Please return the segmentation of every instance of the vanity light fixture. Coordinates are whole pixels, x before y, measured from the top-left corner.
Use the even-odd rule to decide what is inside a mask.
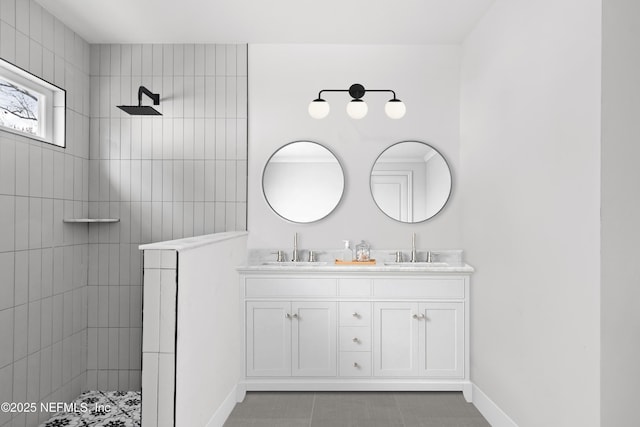
[[[406,112],[406,106],[401,100],[397,99],[394,91],[387,89],[370,89],[366,90],[362,84],[352,84],[349,89],[324,89],[319,92],[318,97],[310,103],[308,109],[310,116],[316,119],[321,119],[326,117],[330,111],[330,107],[328,102],[322,98],[322,92],[348,92],[352,99],[347,105],[346,110],[348,115],[354,119],[360,119],[366,116],[368,109],[367,103],[361,99],[368,92],[391,92],[394,97],[385,104],[385,112],[387,116],[393,119],[398,119],[403,117]]]

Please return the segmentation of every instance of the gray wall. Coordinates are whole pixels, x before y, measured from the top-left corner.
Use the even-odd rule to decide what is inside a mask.
[[[88,311],[88,385],[90,389],[131,390],[140,389],[141,337],[141,256],[137,245],[216,232],[246,229],[247,89],[247,45],[91,45],[91,103],[89,181],[89,210],[92,216],[121,218],[118,224],[91,226],[89,238]],[[141,84],[161,96],[161,117],[126,116],[116,105],[137,105],[137,89]],[[143,103],[150,106],[151,100],[144,96]]]
[[[88,208],[89,66],[89,45],[77,35],[34,2],[25,0],[3,0],[0,4],[0,57],[67,90],[66,131],[66,149],[0,131],[0,402],[59,402],[72,400],[84,389],[86,384],[87,280],[88,237],[87,225],[62,224],[63,218],[86,217]],[[0,425],[36,426],[51,415],[46,413],[16,413],[12,422],[11,413],[0,412]]]
[[[640,376],[640,342],[637,335],[640,330],[640,313],[637,304],[640,299],[640,273],[639,256],[640,226],[637,221],[640,216],[640,171],[637,166],[640,150],[637,137],[640,133],[639,113],[640,86],[638,80],[640,69],[640,57],[637,47],[639,37],[638,20],[640,13],[640,4],[633,0],[604,0],[603,5],[602,145],[602,183],[601,318],[601,426],[627,425],[638,418],[634,396]]]
[[[463,213],[462,218],[463,242],[468,261],[477,268],[471,289],[472,356],[472,381],[520,426],[599,426],[600,312],[600,54],[601,2],[597,0],[546,0],[540,2],[497,0],[463,44],[461,91],[461,157]]]
[[[459,151],[459,86],[460,48],[455,46],[320,45],[251,45],[249,65],[250,92],[249,107],[250,111],[248,196],[250,207],[248,218],[250,248],[276,248],[291,251],[294,232],[298,232],[301,249],[340,249],[345,238],[357,243],[362,239],[368,240],[373,248],[410,248],[412,232],[416,232],[419,249],[460,248],[460,196],[456,187]],[[448,206],[436,218],[420,224],[403,224],[389,218],[377,208],[370,194],[369,175],[377,156],[390,145],[403,140],[420,140],[433,145],[446,157],[453,170],[454,192]],[[342,163],[345,171],[345,191],[342,201],[334,212],[320,222],[308,224],[296,224],[285,221],[270,209],[263,196],[261,182],[263,169],[268,158],[280,147],[294,140],[312,140],[328,147]],[[406,116],[400,120],[389,119],[384,113],[384,105],[392,96],[387,93],[369,93],[364,98],[369,108],[369,114],[359,121],[347,117],[345,106],[350,99],[347,93],[327,93],[325,98],[332,106],[329,116],[321,120],[312,119],[307,112],[308,103],[316,98],[320,89],[337,88],[347,89],[352,83],[360,83],[370,89],[392,89],[407,106]]]

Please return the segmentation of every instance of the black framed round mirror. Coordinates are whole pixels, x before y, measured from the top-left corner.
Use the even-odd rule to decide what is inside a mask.
[[[376,204],[381,211],[394,220],[407,223],[416,223],[425,221],[433,217],[443,209],[450,197],[452,186],[452,178],[451,171],[447,162],[440,152],[430,145],[419,141],[402,141],[392,145],[380,154],[372,168],[370,178],[370,187],[372,196]]]
[[[268,160],[263,171],[262,181],[263,193],[268,204],[275,213],[287,220],[298,223],[308,223],[321,220],[331,213],[338,205],[342,197],[345,184],[344,174],[341,164],[333,153],[325,147],[312,141],[295,141],[285,145],[277,150]]]

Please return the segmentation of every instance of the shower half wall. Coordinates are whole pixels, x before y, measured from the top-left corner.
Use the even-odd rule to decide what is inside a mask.
[[[139,390],[141,362],[141,305],[142,289],[140,244],[218,232],[246,230],[247,122],[247,45],[149,45],[92,45],[90,65],[89,210],[91,217],[120,218],[120,223],[91,225],[89,232],[87,389],[112,390]],[[163,116],[129,116],[115,106],[137,104],[136,91],[142,85],[161,96],[159,110]]]

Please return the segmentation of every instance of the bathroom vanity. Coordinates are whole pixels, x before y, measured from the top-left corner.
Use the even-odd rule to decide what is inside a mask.
[[[271,264],[239,267],[244,322],[245,362],[245,377],[240,386],[249,390],[463,390],[466,401],[472,401],[469,371],[469,284],[473,268],[467,265],[441,267],[401,265],[356,266]]]

